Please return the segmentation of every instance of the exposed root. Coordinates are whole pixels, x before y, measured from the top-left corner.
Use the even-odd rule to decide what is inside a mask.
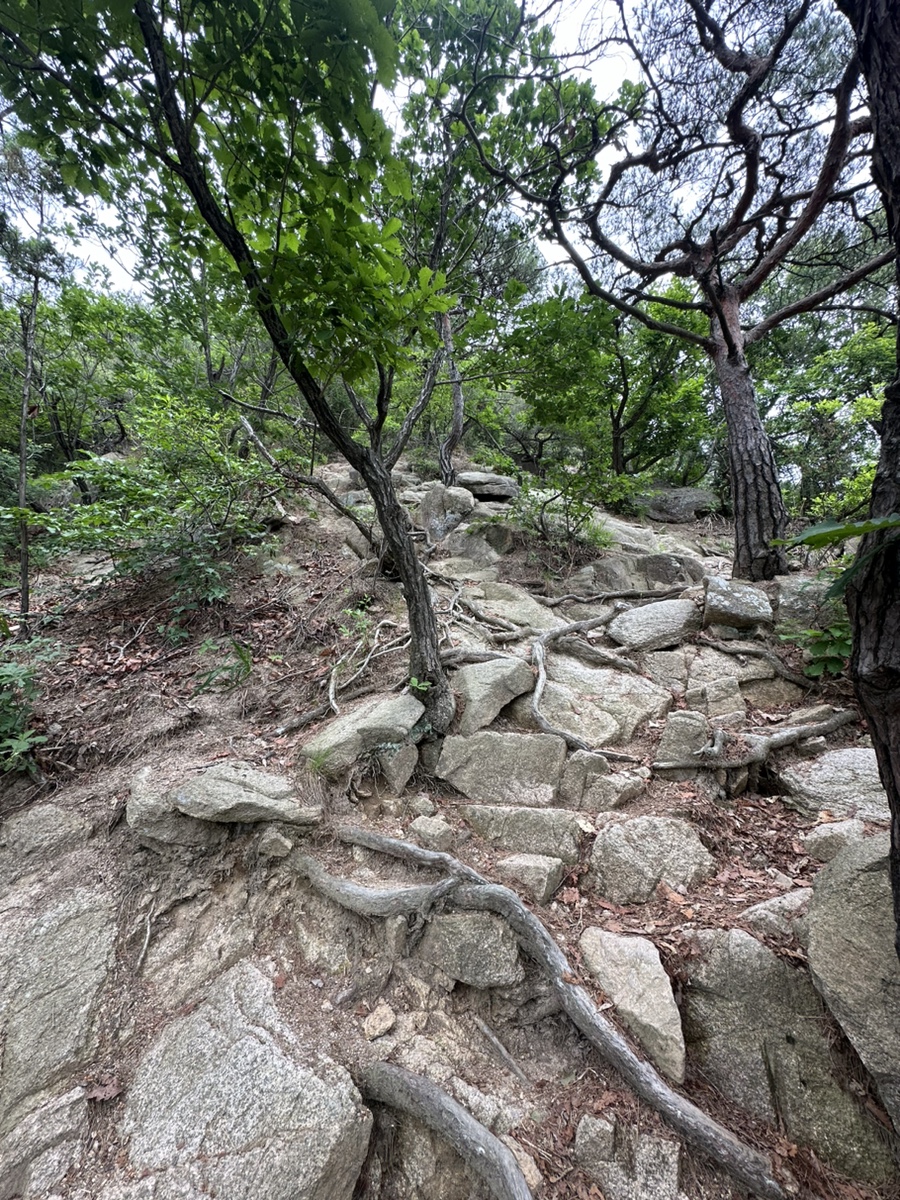
[[[655,770],[707,769],[712,770],[739,768],[765,762],[772,752],[803,740],[824,735],[858,719],[856,713],[851,710],[842,710],[823,721],[807,725],[786,727],[768,735],[757,735],[744,731],[737,735],[718,728],[710,744],[698,751],[690,759],[654,762],[651,767]],[[729,740],[749,745],[749,749],[733,758],[724,758]]]
[[[536,594],[533,598],[546,607],[556,607],[564,603],[574,602],[581,603],[603,603],[616,600],[656,601],[675,598],[696,585],[691,584],[682,586],[664,591],[650,590],[634,590],[599,593],[586,595],[571,593],[558,597],[546,597]]]
[[[416,914],[423,918],[436,904],[453,890],[457,881],[451,878],[432,885],[416,885],[405,887],[377,889],[365,887],[331,875],[315,859],[295,850],[288,859],[288,864],[302,877],[307,878],[322,895],[349,910],[364,916],[381,917]]]
[[[764,647],[742,642],[727,642],[704,637],[698,640],[698,644],[708,646],[719,651],[739,658],[744,656],[761,658],[770,664],[779,676],[808,691],[818,686],[815,680],[798,673],[787,667],[775,652]]]
[[[474,1175],[484,1182],[495,1200],[533,1200],[533,1196],[511,1151],[444,1091],[432,1082],[392,1064],[377,1062],[361,1068],[356,1075],[356,1082],[364,1100],[377,1102],[415,1117],[452,1145]]]
[[[687,1142],[704,1153],[752,1192],[769,1200],[784,1200],[785,1194],[775,1178],[767,1156],[750,1147],[669,1086],[656,1070],[632,1049],[623,1035],[600,1014],[585,990],[574,984],[570,964],[546,928],[511,890],[488,882],[485,878],[449,854],[425,850],[409,843],[357,828],[346,828],[336,831],[340,840],[380,851],[403,860],[449,872],[450,886],[442,898],[454,907],[470,911],[491,910],[504,918],[512,929],[522,950],[545,971],[562,1009],[590,1044],[617,1070],[634,1093],[654,1108]],[[381,890],[354,887],[354,899],[359,903],[370,889],[379,904],[384,902]]]
[[[540,710],[540,703],[547,683],[546,646],[577,633],[582,633],[605,626],[618,614],[615,609],[608,614],[602,616],[568,624],[545,632],[532,643],[531,659],[537,673],[536,683],[531,698],[531,710],[534,721],[542,732],[562,737],[570,749],[592,751],[597,749],[584,739],[566,730],[556,727],[544,717]]]

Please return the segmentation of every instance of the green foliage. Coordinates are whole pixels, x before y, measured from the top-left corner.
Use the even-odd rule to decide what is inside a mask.
[[[3,649],[4,661],[0,663],[0,773],[34,771],[33,750],[47,741],[46,735],[37,734],[30,726],[34,703],[39,694],[39,663],[46,661],[49,652],[46,643],[35,641],[23,644],[6,644]],[[9,626],[0,617],[0,637],[9,637]]]
[[[199,695],[218,688],[225,691],[231,691],[245,682],[250,677],[253,667],[252,653],[249,647],[231,637],[224,646],[213,640],[207,640],[200,647],[200,653],[226,654],[230,651],[232,655],[208,670],[199,674],[192,695]]]
[[[852,638],[849,620],[845,618],[835,618],[824,628],[803,630],[796,633],[780,635],[782,640],[793,642],[803,648],[806,662],[803,669],[805,675],[811,678],[818,678],[824,675],[839,676],[845,671],[852,648]]]
[[[259,513],[276,490],[269,469],[255,455],[244,457],[232,438],[233,422],[226,414],[213,412],[201,401],[163,397],[133,417],[135,452],[121,461],[92,457],[69,468],[94,497],[93,502],[45,516],[57,549],[109,553],[120,573],[135,575],[172,569],[177,599],[184,605],[214,602],[227,596],[227,570],[220,558],[235,544],[260,534]],[[14,519],[15,509],[0,510],[0,521]]]
[[[428,691],[432,686],[432,682],[425,680],[420,680],[413,676],[409,680],[409,684],[410,688],[417,692],[424,693]]]

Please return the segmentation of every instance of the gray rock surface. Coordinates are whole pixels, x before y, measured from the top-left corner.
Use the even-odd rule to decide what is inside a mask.
[[[103,986],[110,968],[116,931],[115,910],[110,894],[103,888],[74,887],[55,895],[28,888],[10,891],[0,902],[0,1047],[0,1135],[6,1132],[41,1101],[41,1094],[88,1061],[96,1038],[94,1026]]]
[[[712,874],[715,868],[714,860],[702,843],[695,829],[688,822],[675,818],[646,816],[608,822],[598,833],[591,855],[591,872],[598,888],[606,899],[618,904],[643,903],[649,899],[660,880],[673,888],[689,888]]]
[[[608,634],[614,641],[636,651],[652,651],[676,645],[690,634],[700,629],[702,615],[692,600],[674,599],[647,604],[620,614],[608,625]]]
[[[679,1085],[684,1081],[685,1047],[680,1018],[669,978],[662,965],[658,951],[654,944],[645,938],[621,936],[594,926],[583,930],[579,943],[585,967],[595,977],[614,1004],[619,1015],[643,1047],[649,1057],[668,1078]]]
[[[412,776],[419,761],[419,752],[418,747],[410,743],[389,746],[378,755],[378,767],[383,777],[385,784],[391,793],[398,795],[403,792]]]
[[[374,697],[327,724],[300,747],[300,753],[323,773],[329,775],[338,775],[365,754],[376,750],[383,751],[389,746],[400,744],[408,739],[411,731],[424,712],[424,705],[411,694],[385,697]]]
[[[848,845],[861,839],[865,833],[865,823],[858,819],[846,819],[848,820],[828,822],[818,825],[801,839],[804,851],[812,857],[824,862],[829,862]]]
[[[46,803],[31,806],[6,817],[0,825],[0,879],[7,882],[31,869],[35,869],[45,857],[62,853],[85,840],[91,830],[89,824],[78,815],[55,804]]]
[[[554,654],[548,662],[548,682],[541,703],[541,712],[553,725],[577,736],[598,747],[620,743],[629,740],[642,722],[663,717],[672,705],[671,692],[640,676],[609,668],[593,668],[568,655]],[[530,700],[523,698],[511,705],[510,714],[523,725],[531,724]]]
[[[138,1064],[119,1131],[129,1139],[127,1172],[153,1176],[161,1196],[216,1194],[234,1200],[256,1200],[264,1178],[266,1200],[349,1200],[367,1148],[371,1119],[346,1071],[321,1055],[313,1067],[307,1062],[307,1049],[281,1019],[274,1004],[272,983],[258,968],[243,963],[224,976],[194,1012],[167,1025]]]
[[[521,885],[537,903],[542,904],[547,902],[559,886],[565,874],[565,865],[561,859],[545,855],[531,854],[517,854],[498,860],[496,866],[497,874],[503,879],[507,879]]]
[[[658,584],[668,587],[680,584],[688,585],[699,582],[704,576],[704,565],[697,559],[691,556],[661,553],[636,557],[634,561],[635,569],[644,575],[647,587],[652,588]]]
[[[440,914],[430,921],[416,952],[418,956],[438,967],[452,979],[479,988],[511,985],[520,981],[524,974],[518,951],[518,944],[508,924],[492,913],[475,913]]]
[[[507,850],[557,857],[570,864],[578,861],[582,827],[575,813],[557,809],[542,809],[516,806],[471,805],[463,807],[463,814],[466,820],[479,835],[492,844]]]
[[[809,910],[809,964],[814,984],[853,1045],[876,1084],[881,1100],[896,1126],[900,1128],[900,966],[893,948],[894,928],[888,872],[889,836],[880,835],[851,842],[815,877],[813,898]]]
[[[126,807],[126,822],[139,842],[151,848],[158,849],[173,846],[213,848],[227,838],[227,832],[213,824],[188,817],[175,808],[173,796],[156,782],[156,773],[152,767],[144,767],[133,779]]]
[[[647,768],[638,768],[632,771],[611,771],[607,760],[602,754],[579,750],[569,756],[565,767],[557,801],[560,806],[577,810],[597,813],[619,808],[642,793],[646,787],[650,773]]]
[[[740,913],[740,919],[755,933],[762,935],[796,935],[802,946],[807,942],[807,924],[806,916],[812,893],[811,888],[797,888],[749,907]]]
[[[436,771],[438,777],[446,780],[469,798],[491,802],[537,806],[550,804],[554,801],[565,763],[566,749],[563,739],[554,735],[505,733],[482,730],[468,737],[450,736],[445,739]]]
[[[689,523],[703,516],[721,511],[721,504],[715,492],[704,488],[678,487],[658,487],[650,495],[647,515],[652,520],[673,523]]]
[[[519,626],[526,626],[536,630],[553,629],[564,623],[556,610],[542,605],[525,590],[510,584],[485,582],[483,586],[484,598],[482,602],[485,611]]]
[[[825,596],[830,586],[829,580],[801,574],[786,576],[780,576],[775,578],[775,603],[778,631],[790,632],[819,626],[823,619],[827,622],[827,611],[834,602],[826,601]]]
[[[57,1191],[67,1173],[80,1159],[83,1142],[88,1132],[88,1107],[83,1086],[79,1086],[60,1095],[51,1096],[4,1132],[0,1120],[0,1196],[5,1200],[42,1200]]]
[[[887,797],[881,785],[874,749],[857,747],[830,751],[810,761],[793,763],[779,772],[779,780],[788,792],[787,802],[805,814],[815,817],[823,809],[835,817],[857,817],[864,820],[888,822],[890,815]]]
[[[466,665],[453,676],[453,685],[463,701],[463,710],[459,729],[460,735],[467,736],[489,725],[506,705],[519,696],[533,689],[535,680],[534,675],[529,665],[521,659],[511,658]]]
[[[820,1023],[824,1009],[806,973],[787,964],[749,934],[735,930],[702,931],[698,935],[702,958],[693,963],[682,1009],[686,1038],[705,1076],[728,1097],[768,1122],[780,1121],[791,1139],[811,1146],[822,1158],[846,1173],[875,1183],[892,1174],[890,1155],[873,1122],[865,1117],[859,1104],[839,1086],[832,1073],[831,1051]]]
[[[513,478],[485,471],[470,470],[457,473],[457,486],[466,489],[479,500],[511,499],[518,495],[520,489],[518,483]]]
[[[738,629],[751,629],[758,625],[770,626],[775,618],[766,592],[749,584],[736,580],[726,580],[718,576],[709,576],[706,580],[706,594],[703,618],[704,628],[713,625],[723,625]]]
[[[584,1115],[576,1129],[575,1158],[584,1171],[601,1187],[606,1200],[678,1200],[682,1195],[679,1189],[680,1173],[680,1144],[674,1141],[633,1132],[625,1132],[612,1120]]]
[[[419,526],[424,529],[432,542],[439,542],[471,513],[475,506],[475,500],[470,490],[460,487],[445,487],[441,482],[434,482],[429,487],[418,507],[416,521]]]
[[[435,816],[419,816],[411,824],[409,830],[416,841],[425,848],[447,853],[452,849],[454,842],[454,830],[443,818]]]
[[[187,816],[200,820],[226,823],[243,822],[277,821],[300,825],[316,824],[322,817],[321,804],[304,804],[294,785],[284,777],[261,771],[244,762],[217,763],[174,789],[174,807]]]
[[[746,709],[745,699],[737,679],[732,676],[725,676],[717,680],[696,685],[686,690],[685,700],[689,707],[709,717],[724,717],[733,714],[744,717]]]
[[[657,762],[696,762],[699,766],[703,761],[700,753],[710,742],[710,727],[708,719],[701,713],[688,710],[680,710],[669,713],[655,757]],[[698,771],[693,768],[674,768],[665,770],[664,777],[683,780],[693,777]]]

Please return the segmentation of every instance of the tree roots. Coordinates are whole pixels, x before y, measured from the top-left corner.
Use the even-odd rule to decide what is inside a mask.
[[[562,1008],[582,1035],[620,1075],[637,1096],[653,1107],[686,1142],[702,1152],[753,1193],[768,1200],[785,1200],[767,1157],[745,1143],[676,1091],[630,1045],[616,1027],[602,1016],[584,988],[575,983],[570,965],[548,930],[512,890],[494,884],[452,856],[359,828],[336,829],[339,840],[371,849],[414,864],[444,872],[446,877],[437,884],[386,889],[369,889],[333,877],[306,855],[294,854],[290,862],[325,895],[356,912],[374,916],[414,912],[426,916],[438,902],[465,911],[491,911],[502,917],[511,927],[523,952],[545,973]],[[365,1083],[373,1097],[418,1116],[453,1143],[472,1167],[487,1153],[474,1133],[463,1133],[455,1102],[435,1098],[433,1085],[380,1063]],[[482,1175],[498,1197],[529,1197],[528,1189],[515,1191],[491,1159]],[[805,737],[820,726],[804,728]]]

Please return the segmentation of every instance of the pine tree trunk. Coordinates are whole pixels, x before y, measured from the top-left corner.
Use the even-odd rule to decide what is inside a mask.
[[[848,608],[853,629],[852,678],[869,727],[891,813],[890,875],[896,926],[895,947],[900,958],[900,535],[894,532],[866,536],[857,554],[857,572],[848,591]],[[894,0],[838,0],[838,6],[848,16],[855,32],[862,71],[867,81],[874,131],[873,175],[881,192],[891,236],[900,254],[900,88],[900,9]],[[900,347],[898,343],[897,374],[886,390],[882,418],[880,455],[872,496],[871,515],[877,517],[900,513]]]
[[[451,427],[439,450],[439,464],[442,483],[448,488],[456,483],[456,473],[452,463],[452,455],[462,437],[464,429],[464,397],[460,373],[455,360],[453,339],[449,316],[446,312],[439,315],[438,322],[446,356],[451,387],[452,409]]]
[[[737,304],[732,311],[726,309],[730,327],[728,338],[717,321],[712,324],[715,347],[712,357],[716,371],[727,431],[729,471],[735,528],[734,577],[755,581],[767,580],[787,571],[786,555],[782,547],[772,545],[773,540],[785,537],[787,515],[779,486],[772,447],[760,416],[750,370],[742,348]]]

